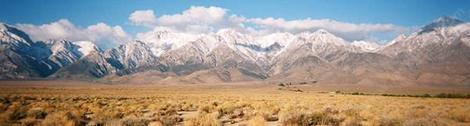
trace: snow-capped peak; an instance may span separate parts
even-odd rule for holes
[[[221,37],[224,41],[230,44],[257,44],[255,43],[254,42],[253,37],[245,34],[243,34],[233,29],[220,29],[216,34],[216,35]]]
[[[2,23],[0,23],[0,42],[3,43],[10,43],[17,47],[22,47],[22,45],[27,45],[29,46],[32,42],[32,41],[27,34],[20,30],[6,24]]]
[[[442,16],[444,17],[439,17],[439,18],[433,21],[433,23],[435,23],[443,25],[448,25],[446,26],[456,24],[463,23],[463,21],[461,21],[458,19],[454,17],[448,16]]]
[[[437,29],[453,26],[455,26],[464,23],[464,22],[456,18],[448,16],[444,16],[446,17],[441,17],[435,20],[430,24],[427,25],[422,28],[418,34],[421,34],[436,30]]]
[[[404,34],[401,34],[399,35],[394,39],[387,43],[385,46],[389,46],[394,44],[398,42],[399,41],[401,41],[407,38],[407,37],[409,37]]]
[[[65,52],[71,52],[75,54],[79,57],[81,57],[85,56],[89,54],[93,51],[99,51],[99,48],[93,43],[89,41],[81,41],[71,42],[67,40],[50,40],[43,43],[47,44],[50,48],[50,49],[53,53],[54,54]]]
[[[182,33],[173,31],[166,29],[154,29],[154,31],[138,35],[137,38],[141,41],[147,44],[151,47],[152,53],[157,56],[159,56],[169,50],[176,49],[181,47],[191,41],[195,41],[202,35],[198,35],[186,33]]]
[[[278,44],[281,46],[286,46],[294,39],[294,35],[290,33],[283,33],[277,32],[279,33],[275,33],[262,36],[258,36],[256,39],[256,42],[262,47],[268,47],[272,45],[277,43]]]
[[[87,41],[79,41],[75,42],[72,42],[79,47],[78,50],[78,51],[82,53],[83,56],[85,56],[89,54],[94,51],[99,51],[99,49],[93,42]]]
[[[310,32],[306,32],[300,33],[299,37],[306,39],[307,42],[312,42],[315,44],[328,43],[336,45],[346,45],[347,42],[341,38],[338,37],[334,35],[323,29],[320,29],[312,33]]]
[[[61,50],[73,50],[70,48],[73,48],[73,46],[69,41],[65,40],[50,40],[45,42],[43,42],[49,45],[50,47],[51,45],[51,51],[53,52],[57,52]]]
[[[354,41],[350,44],[354,47],[353,48],[359,49],[359,51],[366,52],[373,52],[380,48],[381,46],[378,44],[374,42],[360,41]]]

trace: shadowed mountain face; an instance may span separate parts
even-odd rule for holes
[[[148,78],[156,83],[171,83],[175,82],[192,83],[226,82],[263,80],[272,81],[334,83],[375,85],[373,84],[394,85],[408,85],[412,84],[435,85],[453,85],[470,86],[470,56],[470,24],[450,17],[442,17],[425,26],[418,32],[405,36],[399,36],[387,45],[379,45],[375,43],[360,41],[348,42],[324,30],[296,34],[284,33],[279,33],[263,36],[253,36],[240,33],[233,30],[223,30],[216,33],[204,35],[195,38],[185,34],[166,31],[155,32],[156,42],[132,41],[118,47],[103,51],[90,42],[72,42],[65,40],[58,41],[34,42],[24,32],[6,24],[1,24],[0,79],[54,78],[58,79],[65,78],[108,81],[138,78]],[[186,41],[181,38],[192,38]]]

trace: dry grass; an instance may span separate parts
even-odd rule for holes
[[[264,117],[260,115],[257,115],[255,116],[249,120],[249,125],[254,126],[264,126],[266,125],[266,121]]]
[[[470,125],[470,99],[421,98],[407,97],[365,96],[357,95],[337,94],[332,96],[328,93],[321,93],[313,87],[296,87],[304,92],[297,92],[286,90],[278,90],[278,85],[268,85],[258,84],[250,85],[236,84],[229,85],[163,85],[141,86],[115,85],[88,85],[56,86],[44,85],[0,86],[0,125],[23,125],[28,126],[41,125],[48,126],[99,125],[144,126],[148,125],[159,126],[185,125],[192,126],[248,125],[259,126],[271,124],[290,126],[323,125],[340,125],[349,126],[362,125],[366,126],[437,125]]]
[[[218,116],[219,116],[217,112],[209,113],[202,112],[204,113],[200,113],[197,117],[188,119],[185,123],[186,126],[219,126],[223,124],[218,120]]]

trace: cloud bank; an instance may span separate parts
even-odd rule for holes
[[[395,36],[402,33],[407,32],[407,28],[391,24],[374,24],[360,23],[362,24],[344,22],[328,19],[309,19],[311,18],[292,20],[288,20],[281,18],[275,18],[271,17],[263,18],[250,18],[230,13],[230,10],[224,8],[211,6],[207,7],[201,6],[193,6],[179,13],[173,14],[158,15],[152,10],[136,10],[129,15],[128,19],[131,23],[130,27],[143,27],[152,29],[146,32],[137,33],[130,35],[120,26],[111,26],[105,23],[99,23],[82,28],[75,25],[70,21],[66,19],[62,19],[48,24],[37,25],[29,24],[17,24],[16,26],[31,35],[34,41],[35,40],[64,39],[74,41],[84,41],[82,40],[92,41],[102,48],[110,48],[129,41],[133,39],[142,39],[142,36],[152,34],[160,29],[164,29],[179,32],[197,34],[213,33],[223,29],[232,29],[246,34],[261,35],[265,35],[280,32],[289,32],[294,34],[302,32],[313,32],[319,29],[324,29],[332,33],[349,41],[362,40],[379,40],[375,36]]]
[[[156,25],[157,20],[156,18],[153,10],[137,10],[139,11],[135,11],[129,16],[129,20],[136,25],[140,25],[148,27],[152,27]]]
[[[53,39],[54,40],[58,40],[63,39],[71,41],[93,41],[99,46],[103,48],[110,48],[128,41],[131,40],[131,36],[125,32],[121,26],[111,26],[104,23],[98,23],[94,25],[91,25],[85,28],[78,27],[66,19],[61,19],[53,23],[40,25],[26,24],[17,24],[16,26],[20,29],[24,31],[29,34],[32,39],[38,41],[44,41]]]
[[[337,21],[329,19],[310,19],[286,20],[282,18],[275,18],[271,17],[265,18],[248,18],[236,15],[235,14],[229,15],[229,10],[224,8],[216,7],[209,7],[193,6],[181,13],[169,15],[156,16],[153,10],[138,10],[130,15],[129,19],[133,24],[150,28],[161,27],[166,27],[180,32],[201,33],[215,32],[221,29],[226,29],[228,28],[237,30],[240,32],[255,34],[268,34],[278,32],[285,32],[296,33],[309,31],[312,32],[320,29],[324,29],[336,35],[351,41],[356,40],[374,39],[373,35],[382,34],[398,34],[406,32],[407,29],[403,27],[390,24],[359,24]]]
[[[155,16],[153,10],[139,10],[135,11],[129,16],[129,20],[135,25],[142,26],[154,29],[156,27],[165,27],[179,31],[183,32],[196,33],[200,33],[215,32],[220,29],[227,28],[235,28],[240,27],[240,22],[232,18],[228,17],[228,10],[223,8],[217,7],[209,7],[193,6],[188,9],[178,14]]]

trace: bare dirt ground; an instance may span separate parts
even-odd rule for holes
[[[183,125],[196,126],[219,125],[370,125],[470,125],[470,99],[458,98],[393,97],[379,95],[384,94],[414,95],[447,93],[470,94],[470,87],[439,87],[411,86],[407,87],[334,84],[329,85],[309,83],[305,84],[281,84],[274,82],[251,82],[229,83],[199,84],[153,84],[148,85],[132,84],[106,84],[78,81],[0,81],[0,125]],[[378,95],[350,95],[354,92]]]

